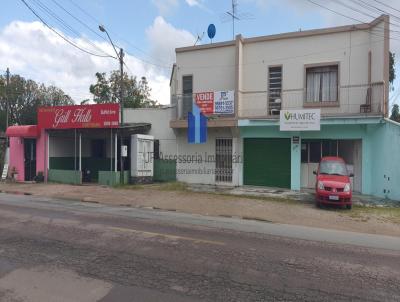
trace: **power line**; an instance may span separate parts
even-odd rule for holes
[[[398,12],[400,12],[400,10],[393,7],[383,2],[376,0],[372,0],[382,5],[394,10]]]
[[[365,12],[357,8],[355,8],[345,3],[344,3],[340,0],[335,0],[335,2],[345,7],[358,13],[362,14],[366,16],[374,19],[378,17],[378,16],[375,15],[375,16]],[[400,25],[395,23],[389,22],[390,25],[400,28]],[[349,0],[352,1],[353,3],[356,1]],[[386,12],[382,11],[382,12],[387,14]],[[357,5],[361,5],[359,4],[357,3]],[[395,31],[393,32],[397,32],[399,31]],[[391,31],[393,31],[392,29]]]
[[[365,1],[359,0],[349,0],[352,2],[358,5],[359,5],[364,8],[369,10],[370,11],[382,13],[387,14],[394,18],[395,19],[400,20],[400,17],[396,16],[397,15],[391,14],[391,13],[379,8],[379,7],[372,5],[372,4]],[[397,22],[399,22],[398,20]]]
[[[102,57],[108,57],[116,59],[114,57],[110,55],[104,55],[96,54],[83,48],[79,46],[73,42],[69,40],[64,36],[54,29],[48,25],[44,19],[24,0],[21,0],[22,3],[39,19],[44,25],[61,38],[66,42],[71,45],[85,53],[86,53],[93,56]]]
[[[324,9],[341,16],[347,18],[365,25],[369,25],[369,23],[362,21],[353,17],[351,17],[342,13],[332,9],[326,6],[320,4],[312,0],[305,0],[319,7]],[[382,35],[380,35],[372,32],[370,33],[376,36],[385,37]],[[391,39],[389,36],[389,39],[400,41],[400,39],[397,39],[393,37]],[[392,32],[398,32],[400,31],[396,31],[390,30]],[[374,16],[373,18],[375,18]]]
[[[172,62],[164,62],[164,61],[150,55],[145,51],[141,49],[117,33],[111,30],[108,31],[129,45],[149,58],[153,59],[161,63],[161,64],[165,64],[172,65]],[[69,0],[76,8],[92,20],[92,22],[98,26],[99,24],[103,24],[103,22],[88,12],[73,0]],[[171,68],[164,65],[164,66],[150,62],[136,56],[131,53],[129,53],[125,50],[126,53],[144,62],[158,67],[167,68]]]
[[[79,32],[77,31],[60,17],[40,0],[32,0],[39,8],[51,18],[55,19],[58,24],[60,24],[65,30],[70,32],[74,35],[79,37],[80,36],[81,36]],[[107,53],[96,45],[91,41],[82,37],[80,38],[84,40],[87,42],[87,43],[99,51],[107,55],[110,55]]]
[[[71,13],[55,0],[50,0],[54,3],[61,9],[74,19],[81,24],[90,31],[108,43],[107,39],[103,36],[99,34],[96,30],[94,30],[88,25],[84,22],[75,16]]]
[[[32,0],[45,12],[50,16],[58,21],[61,26],[68,31],[69,31],[78,36],[80,35],[76,30],[69,25],[61,18],[45,5],[39,0]],[[64,7],[54,0],[50,0],[54,3],[69,15],[71,16],[81,24],[83,25],[92,32],[108,43],[107,39],[95,31],[83,21],[76,17],[72,14]],[[129,55],[147,64],[155,66],[161,68],[170,70],[171,66],[161,65],[138,57],[129,52],[125,52]],[[72,0],[69,1],[73,4],[92,19],[98,21]],[[114,58],[116,57],[111,56],[96,45],[89,41],[86,42],[91,45],[95,48],[102,52],[106,55]],[[118,48],[122,48],[120,46],[116,45]],[[136,49],[140,49],[133,45]]]

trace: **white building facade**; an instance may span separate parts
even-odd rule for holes
[[[298,190],[304,187],[313,188],[315,180],[312,173],[322,156],[342,156],[354,174],[353,191],[400,199],[400,191],[393,193],[394,177],[400,180],[400,175],[387,164],[383,163],[381,155],[373,146],[376,140],[373,133],[380,132],[388,116],[389,70],[389,17],[384,15],[370,23],[249,38],[238,37],[233,41],[176,49],[176,61],[171,76],[171,104],[177,109],[170,125],[177,137],[177,180],[192,183],[281,187]],[[198,94],[220,91],[234,91],[234,114],[208,114],[208,138],[205,144],[189,144],[187,138],[187,117]],[[321,115],[320,131],[280,131],[280,111],[318,109]],[[179,160],[179,156],[198,157],[198,161]]]

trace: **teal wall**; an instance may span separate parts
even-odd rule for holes
[[[291,144],[291,189],[294,190],[300,190],[301,186],[301,181],[300,177],[297,176],[302,174],[301,173],[301,139],[300,139],[298,144],[294,144],[292,139]],[[301,137],[299,133],[292,133],[293,136],[297,136]]]
[[[368,127],[367,131],[371,139],[368,142],[369,157],[371,162],[371,169],[369,174],[370,178],[370,193],[373,195],[400,201],[400,124],[399,124],[388,121],[376,127]]]
[[[360,139],[362,142],[362,193],[374,195],[380,197],[400,200],[400,125],[396,124],[380,119],[380,120],[363,124],[358,122],[342,124],[325,124],[321,125],[321,131],[295,132],[280,132],[278,124],[272,125],[257,125],[253,126],[247,125],[240,127],[240,132],[241,138],[274,138],[278,137],[283,138],[298,136],[302,139]],[[301,148],[292,143],[291,160],[292,160],[291,169],[291,190],[300,190],[301,164]]]

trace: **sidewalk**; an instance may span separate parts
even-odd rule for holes
[[[195,187],[191,190],[178,183],[156,185],[134,186],[123,188],[115,188],[92,185],[77,186],[58,184],[19,184],[13,183],[7,184],[1,183],[0,191],[14,193],[82,201],[143,208],[150,208],[204,215],[240,218],[280,223],[358,232],[396,236],[400,236],[400,208],[376,208],[356,207],[351,211],[336,209],[319,209],[315,207],[308,193],[295,194],[295,196],[284,195],[286,198],[279,198],[273,191],[267,196],[252,196],[244,195],[232,195],[223,190],[214,193],[200,192],[199,187]]]

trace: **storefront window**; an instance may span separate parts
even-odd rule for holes
[[[309,147],[308,149],[309,144],[307,143],[302,143],[301,146],[301,162],[304,163],[308,163],[308,159]]]
[[[91,141],[91,153],[93,158],[104,158],[105,156],[105,140],[100,139],[96,139]]]
[[[312,163],[319,163],[321,158],[321,142],[317,141],[319,142],[310,142],[309,145],[310,152],[309,158],[309,162]]]
[[[338,154],[338,141],[336,140],[325,140],[323,141],[322,142],[322,156],[337,156]]]

